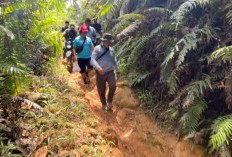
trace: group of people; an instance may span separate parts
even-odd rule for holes
[[[76,28],[73,24],[68,25],[68,21],[66,21],[66,25],[61,30],[65,32],[63,37],[71,38],[73,41],[73,46],[72,53],[73,51],[74,61],[78,64],[80,68],[80,72],[82,76],[84,86],[88,86],[90,82],[89,74],[94,68],[95,70],[96,78],[96,82],[99,96],[101,101],[103,110],[111,110],[113,106],[112,101],[113,103],[113,97],[116,90],[116,79],[120,79],[120,75],[114,50],[111,46],[113,40],[113,36],[108,33],[103,34],[101,40],[101,44],[97,45],[94,45],[94,41],[96,41],[96,32],[101,34],[101,25],[97,23],[96,19],[92,28],[91,24],[91,20],[87,18],[84,23],[78,28],[79,36],[77,34]],[[106,100],[106,84],[108,82],[109,90],[108,96]],[[65,31],[68,30],[72,32],[71,35]]]

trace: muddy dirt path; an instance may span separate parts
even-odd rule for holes
[[[148,117],[143,110],[139,108],[139,101],[134,97],[133,92],[130,88],[123,84],[123,82],[118,82],[118,85],[114,101],[113,103],[114,105],[113,111],[107,112],[102,110],[97,91],[95,83],[94,71],[91,74],[91,84],[88,88],[84,87],[79,73],[69,74],[65,75],[65,79],[70,87],[75,88],[78,92],[82,94],[84,98],[82,101],[85,101],[87,105],[87,109],[94,114],[99,121],[98,129],[103,130],[110,133],[114,137],[114,141],[116,148],[112,149],[110,156],[121,157],[125,156],[126,157],[204,157],[206,156],[202,149],[192,144],[188,141],[178,141],[177,137],[158,128],[154,121],[153,121]]]

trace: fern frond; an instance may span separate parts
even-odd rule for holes
[[[196,98],[203,97],[204,93],[204,91],[208,89],[213,90],[212,84],[211,83],[211,79],[213,79],[214,78],[209,75],[203,74],[202,78],[204,78],[201,80],[193,81],[183,88],[179,95],[170,103],[171,105],[172,106],[178,103],[179,103],[179,101],[180,97],[185,96],[185,97],[181,105],[185,108],[188,107],[193,104],[193,103]]]
[[[188,133],[190,133],[192,131],[196,131],[197,127],[198,127],[199,121],[201,117],[203,112],[207,107],[205,100],[202,98],[197,97],[196,99],[195,97],[193,104],[188,108],[187,109],[186,113],[181,117],[180,122],[182,123],[183,127],[184,130]]]
[[[14,34],[9,30],[5,27],[1,25],[0,26],[0,30],[4,31],[11,39],[12,41],[15,37]]]
[[[182,22],[183,19],[185,15],[191,11],[192,9],[197,7],[198,6],[204,7],[206,5],[210,3],[210,0],[187,0],[187,1],[180,5],[180,7],[172,14],[171,19],[176,21],[178,25],[181,21]]]
[[[144,80],[149,76],[151,75],[151,72],[146,72],[144,73],[136,73],[136,77],[135,75],[132,80],[130,82],[130,86],[135,86],[140,83]]]
[[[192,104],[195,98],[198,97],[202,97],[204,93],[204,92],[206,89],[210,89],[212,90],[213,88],[211,82],[211,77],[208,75],[204,74],[202,80],[195,81],[191,83],[184,89],[187,93],[187,95],[184,100],[183,105],[185,107],[187,107]]]
[[[197,44],[202,40],[201,35],[204,34],[210,39],[212,38],[211,31],[207,28],[204,28],[200,29],[195,29],[192,33],[188,34],[187,34],[177,42],[175,46],[171,50],[166,57],[161,66],[165,67],[177,54],[178,56],[176,60],[176,66],[177,68],[183,63],[188,52],[192,51],[190,50],[194,50],[197,48]]]
[[[212,53],[208,59],[209,64],[210,63],[214,61],[215,60],[219,60],[219,59],[224,61],[227,60],[231,60],[232,58],[232,46],[226,46],[228,47],[224,47],[217,50]]]
[[[143,36],[139,38],[136,42],[137,43],[133,49],[130,55],[129,60],[130,63],[136,62],[140,55],[144,49],[144,47],[149,39],[149,37],[147,36]]]
[[[228,115],[226,116],[220,117],[215,120],[213,125],[211,126],[212,130],[213,130],[211,135],[210,138],[209,144],[211,148],[211,152],[212,151],[222,146],[222,145],[227,143],[232,134],[232,115]]]
[[[179,79],[177,75],[177,72],[181,71],[183,68],[184,67],[181,67],[177,68],[171,72],[170,76],[165,80],[164,80],[168,86],[169,90],[169,94],[171,95],[174,95],[176,92],[177,86],[178,88]],[[162,77],[161,79],[163,79]]]

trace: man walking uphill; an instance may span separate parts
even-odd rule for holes
[[[86,36],[88,31],[88,29],[86,25],[81,25],[80,30],[80,36],[77,37],[74,41],[73,46],[73,50],[74,60],[77,61],[78,61],[79,66],[81,70],[80,72],[82,76],[84,83],[84,84],[86,87],[89,83],[88,73],[92,70],[92,66],[90,65],[91,57],[91,51],[93,51],[94,47],[92,41],[89,37]]]
[[[118,72],[117,73],[117,78],[121,77],[120,76],[114,51],[114,50],[110,45],[113,38],[111,34],[107,33],[103,35],[103,36],[101,45],[96,46],[93,52],[91,62],[94,67],[96,70],[96,77],[97,87],[100,98],[102,105],[102,109],[105,110],[111,110],[113,106],[112,101],[113,103],[113,97],[116,90],[116,79],[114,71]],[[109,87],[109,91],[107,101],[105,96],[106,90],[106,82],[108,82]]]

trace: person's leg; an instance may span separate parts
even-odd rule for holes
[[[85,85],[88,84],[86,78],[86,60],[81,58],[78,58],[78,63],[81,70],[80,72],[82,76],[82,78],[84,82]]]
[[[88,82],[90,81],[89,78],[89,74],[92,70],[93,68],[90,62],[91,62],[91,58],[90,58],[88,59],[87,60],[87,70],[86,75]]]
[[[105,95],[106,89],[106,76],[104,75],[100,75],[96,70],[96,81],[98,93],[102,104],[102,108],[105,109],[106,105],[106,99]]]
[[[109,90],[108,97],[107,101],[109,109],[111,109],[113,106],[112,101],[113,103],[113,99],[116,89],[116,80],[114,71],[110,71],[112,72],[107,73],[107,81],[109,86]]]

